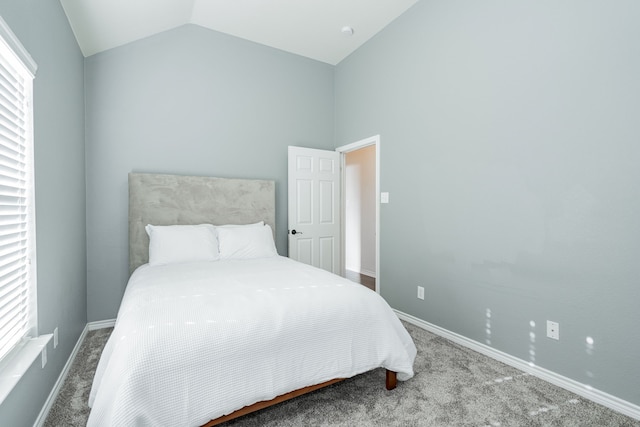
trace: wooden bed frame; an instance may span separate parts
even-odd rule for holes
[[[338,379],[335,379],[319,384],[302,388],[279,396],[271,400],[267,401],[258,402],[252,405],[247,406],[229,414],[210,421],[201,427],[212,427],[220,424],[240,417],[294,398],[317,390],[334,384],[344,380],[342,377]],[[386,370],[386,386],[387,390],[392,390],[396,388],[397,383],[396,372]]]
[[[129,173],[129,264],[131,273],[139,266],[148,262],[148,254],[149,240],[144,228],[147,224],[160,225],[182,224],[187,225],[206,223],[215,224],[247,224],[263,221],[271,226],[275,234],[275,181],[260,180],[234,179],[139,173]],[[229,414],[210,421],[203,427],[211,427],[288,400],[340,382],[345,378],[338,378],[319,384],[306,387],[278,396],[272,400],[259,402],[245,407]],[[396,372],[386,370],[386,389],[391,390],[397,386]]]

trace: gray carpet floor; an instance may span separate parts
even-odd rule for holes
[[[407,382],[399,382],[397,389],[388,392],[384,387],[385,372],[381,369],[360,375],[329,387],[226,423],[224,427],[373,426],[631,426],[640,427],[640,421],[632,419],[523,372],[444,339],[415,326],[405,323],[418,348],[415,366],[416,376]],[[46,421],[44,426],[85,426],[90,410],[87,405],[92,379],[100,353],[112,329],[108,328],[89,332]]]

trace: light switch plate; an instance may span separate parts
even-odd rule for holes
[[[383,203],[389,203],[389,193],[387,192],[381,192],[380,197],[380,202]]]

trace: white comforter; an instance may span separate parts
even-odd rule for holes
[[[158,266],[143,265],[131,276],[118,316],[115,328],[104,350],[95,375],[89,402],[92,409],[87,426],[197,426],[256,402],[270,399],[293,390],[341,377],[350,377],[380,366],[398,372],[398,380],[412,378],[416,348],[411,338],[389,306],[378,294],[335,275],[282,257],[265,259],[224,261]]]

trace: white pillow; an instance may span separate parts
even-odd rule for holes
[[[245,227],[223,227],[217,228],[220,255],[220,259],[245,259],[273,257],[278,255],[273,238],[272,228],[268,224],[260,227],[255,226]]]
[[[156,226],[149,224],[145,228],[150,240],[149,249],[149,265],[159,265],[199,261],[214,261],[219,259],[218,244],[215,227],[209,224],[189,225]]]

